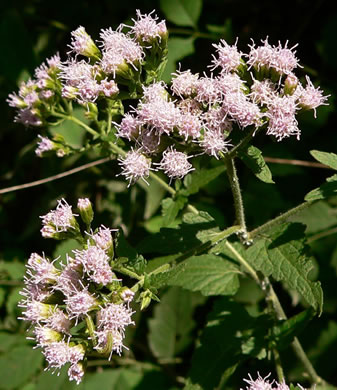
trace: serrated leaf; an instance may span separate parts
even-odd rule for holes
[[[43,356],[40,351],[34,350],[28,346],[17,346],[6,354],[0,356],[0,367],[1,389],[10,390],[21,387],[42,365]]]
[[[195,306],[199,301],[194,299],[194,295],[187,291],[179,288],[170,288],[167,293],[163,295],[160,303],[156,304],[154,311],[154,316],[149,321],[149,345],[153,354],[158,358],[173,358],[179,352],[192,340],[191,331],[195,325],[192,316]]]
[[[170,38],[168,42],[168,58],[166,66],[162,76],[162,79],[166,82],[170,82],[171,78],[171,74],[176,71],[176,62],[184,58],[185,57],[194,53],[194,42],[195,38],[192,37],[188,38]]]
[[[182,26],[187,26],[196,27],[201,12],[202,6],[202,0],[160,0],[160,7],[163,12],[168,20],[177,25]]]
[[[189,374],[189,383],[194,385],[198,384],[204,390],[214,390],[218,385],[221,379],[222,388],[230,374],[234,372],[238,364],[251,356],[257,357],[263,355],[267,342],[265,338],[267,334],[267,330],[270,323],[266,316],[262,316],[254,318],[249,315],[243,306],[226,298],[222,298],[217,300],[213,309],[208,318],[208,321],[200,340],[200,344],[195,351],[192,357],[192,362]]]
[[[234,295],[237,291],[239,287],[239,280],[238,276],[240,272],[239,268],[235,265],[219,256],[212,255],[192,256],[180,264],[175,268],[182,270],[166,282],[172,286],[179,286],[192,291],[200,291],[204,296],[219,295]]]
[[[128,259],[127,263],[122,264],[125,266],[140,274],[145,270],[146,265],[146,261],[143,256],[138,254],[136,250],[127,242],[122,231],[120,231],[117,239],[117,243],[116,252],[119,258],[124,257]]]
[[[163,226],[168,226],[172,224],[176,218],[180,210],[182,210],[187,202],[187,198],[180,196],[179,195],[176,199],[168,198],[164,199],[162,202],[162,210],[163,222]]]
[[[327,198],[333,196],[337,194],[337,174],[334,175],[326,179],[326,183],[323,184],[319,187],[311,191],[307,194],[306,195],[304,199],[307,201],[313,201]]]
[[[192,173],[187,175],[184,180],[184,184],[187,189],[187,193],[190,195],[197,193],[201,188],[205,186],[225,171],[225,165],[221,165],[211,169],[199,169]]]
[[[323,293],[320,282],[312,282],[309,278],[308,274],[312,268],[312,261],[308,253],[308,248],[305,243],[304,225],[294,223],[292,224],[285,224],[277,227],[268,236],[258,240],[249,248],[244,253],[246,260],[253,266],[255,270],[260,271],[267,277],[271,276],[278,281],[285,281],[289,287],[297,291],[306,301],[311,306],[320,313],[322,312],[323,298]]]
[[[315,159],[321,163],[330,167],[335,170],[337,170],[337,154],[325,152],[323,152],[315,150],[311,150],[310,153]]]
[[[256,147],[251,145],[246,149],[240,152],[238,156],[245,163],[247,167],[251,169],[255,176],[265,183],[274,183],[271,172],[263,157],[262,152]]]

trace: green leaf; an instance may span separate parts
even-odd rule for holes
[[[310,151],[310,153],[315,159],[321,163],[330,167],[335,170],[337,170],[337,154],[325,152],[317,151],[318,150],[314,150]]]
[[[239,280],[238,276],[240,272],[239,268],[237,266],[221,257],[210,254],[211,255],[206,255],[191,257],[175,267],[182,270],[174,276],[168,281],[168,285],[179,286],[192,291],[200,291],[204,296],[219,295],[234,295],[237,291],[239,287]]]
[[[313,201],[326,198],[333,196],[337,194],[337,174],[334,175],[326,179],[327,182],[323,184],[318,188],[315,189],[311,191],[307,194],[306,195],[304,199],[307,201]]]
[[[144,212],[144,219],[147,220],[156,212],[159,207],[162,200],[165,195],[165,191],[160,184],[156,181],[150,178],[148,179],[149,185],[149,186],[146,185],[144,189],[145,189],[146,193],[146,200]]]
[[[314,313],[312,309],[308,309],[294,316],[287,320],[279,322],[278,324],[273,327],[272,332],[272,339],[276,342],[278,350],[285,349],[293,341],[294,337],[298,336],[303,330],[313,317]]]
[[[23,344],[27,344],[27,340],[26,339],[23,335],[17,334],[12,334],[5,332],[0,332],[0,353],[9,351],[13,346]]]
[[[251,169],[255,176],[265,183],[274,183],[271,172],[263,157],[262,152],[256,147],[251,145],[246,149],[242,151],[238,154],[239,158],[245,163],[247,167]]]
[[[187,202],[187,198],[180,196],[179,195],[176,199],[168,198],[164,199],[162,202],[162,210],[163,222],[163,226],[168,226],[172,224],[176,218],[180,210],[182,210]]]
[[[6,292],[5,289],[4,290],[1,286],[0,288],[0,308],[3,304],[5,299]]]
[[[238,364],[250,356],[261,358],[265,356],[265,347],[267,343],[265,339],[270,322],[266,316],[262,316],[255,318],[251,317],[243,307],[243,306],[226,298],[221,298],[216,301],[213,309],[208,318],[207,324],[200,339],[200,343],[193,354],[191,367],[189,373],[189,382],[194,385],[199,385],[204,390],[214,390],[218,385],[221,379],[222,388],[227,379],[235,370]]]
[[[191,332],[195,325],[195,323],[192,318],[195,306],[200,302],[200,298],[194,294],[179,288],[170,288],[162,297],[161,302],[155,305],[154,310],[154,316],[149,321],[149,345],[153,354],[158,358],[172,358],[178,353],[184,349],[192,340]]]
[[[47,390],[45,389],[52,390],[84,390],[85,388],[82,382],[79,386],[74,382],[70,382],[68,378],[67,372],[67,368],[63,367],[58,373],[57,375],[52,373],[51,371],[43,371],[38,377],[36,381],[36,390]],[[85,375],[84,381],[87,379]]]
[[[166,255],[184,252],[190,249],[208,241],[211,234],[218,230],[217,226],[213,218],[208,213],[200,211],[198,215],[192,213],[188,213],[184,215],[182,223],[176,228],[161,228],[160,232],[147,237],[139,243],[137,248],[140,253],[153,253]]]
[[[21,263],[16,261],[11,262],[5,261],[1,261],[0,264],[0,273],[4,272],[8,275],[10,279],[17,280],[21,280],[25,272],[25,268],[24,264]]]
[[[60,257],[59,261],[63,261],[63,263],[66,259],[66,254],[67,254],[71,255],[72,251],[73,250],[77,249],[81,249],[82,247],[76,240],[72,239],[67,239],[62,241],[56,246],[56,247],[53,253],[53,258],[55,258]]]
[[[118,369],[109,369],[102,372],[98,372],[87,376],[84,383],[84,390],[110,390],[112,389],[117,390],[124,390],[136,388],[140,381],[143,375],[143,373],[134,369],[123,369],[116,368]]]
[[[336,225],[337,209],[329,205],[327,201],[318,201],[303,209],[300,213],[296,214],[289,219],[289,221],[302,223],[306,225],[306,234],[313,234],[330,228]]]
[[[192,37],[188,38],[170,38],[168,42],[168,59],[166,67],[163,73],[162,78],[165,82],[170,82],[171,78],[171,74],[176,71],[176,62],[184,58],[185,57],[194,53],[194,42],[195,38]]]
[[[81,126],[74,122],[70,120],[65,120],[60,124],[56,126],[48,128],[53,136],[58,134],[62,135],[65,140],[65,142],[73,147],[77,148],[81,147],[83,143],[83,139],[86,132]],[[79,119],[87,124],[88,122],[84,115],[85,110],[81,108],[75,108],[73,111],[73,116]]]
[[[225,171],[225,165],[221,165],[214,168],[208,169],[199,169],[190,174],[187,175],[184,180],[184,184],[187,189],[187,195],[191,195],[199,192],[200,188],[205,187],[209,183],[219,176],[219,175]]]
[[[20,309],[18,307],[18,302],[22,299],[22,295],[20,295],[21,288],[17,287],[17,288],[12,289],[7,299],[6,304],[7,313],[16,317],[20,313]]]
[[[202,0],[160,0],[160,7],[163,12],[168,20],[173,23],[180,26],[187,26],[196,27],[199,18],[201,13],[202,5]]]
[[[27,382],[28,379],[41,367],[43,356],[40,351],[34,350],[28,346],[17,346],[5,355],[0,355],[0,376],[1,380],[0,384],[0,388],[6,390],[11,390],[20,387]]]
[[[127,242],[121,229],[117,239],[117,246],[116,251],[119,258],[124,257],[128,259],[127,263],[122,264],[125,266],[140,274],[145,270],[146,265],[146,261],[143,256],[138,254],[136,250]]]
[[[302,224],[292,223],[294,224],[284,224],[274,229],[269,235],[258,240],[249,248],[243,254],[248,262],[255,270],[260,271],[267,277],[271,276],[278,281],[284,281],[291,288],[300,293],[307,303],[320,313],[322,312],[323,298],[323,294],[320,282],[312,282],[309,278],[309,273],[312,268],[312,261],[308,253],[308,248],[305,243],[305,236],[304,232],[305,228]]]

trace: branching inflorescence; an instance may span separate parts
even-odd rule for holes
[[[81,381],[88,357],[94,353],[111,359],[113,353],[121,354],[124,345],[125,329],[134,323],[131,319],[133,312],[129,305],[134,296],[133,291],[123,286],[122,280],[117,278],[113,270],[116,263],[114,256],[114,239],[113,234],[116,230],[102,226],[94,231],[81,233],[80,225],[67,202],[63,198],[55,209],[41,217],[43,226],[41,232],[44,237],[57,239],[74,238],[82,244],[82,248],[67,254],[66,264],[56,260],[51,261],[43,254],[32,253],[27,263],[27,271],[24,279],[25,287],[20,293],[24,296],[19,305],[24,309],[21,319],[30,322],[34,340],[45,356],[49,369],[59,369],[69,363],[68,375],[70,380]],[[89,228],[93,217],[92,205],[87,198],[78,200],[78,209],[83,223]]]
[[[251,44],[247,53],[240,52],[236,44],[230,45],[224,39],[214,46],[215,52],[209,66],[211,74],[196,75],[190,70],[178,70],[172,74],[172,83],[170,88],[159,79],[166,61],[168,36],[165,21],[159,21],[154,14],[142,15],[139,10],[132,26],[120,25],[115,31],[110,28],[102,30],[97,45],[82,26],[72,32],[68,59],[63,62],[57,54],[35,70],[35,78],[21,85],[18,93],[9,94],[8,103],[19,110],[15,120],[29,126],[41,127],[57,123],[72,116],[69,103],[73,101],[84,107],[87,116],[95,125],[103,123],[97,117],[107,116],[105,128],[97,126],[99,131],[90,130],[95,139],[110,132],[117,136],[117,144],[124,146],[127,142],[129,150],[128,155],[119,157],[121,173],[131,184],[140,179],[146,180],[151,169],[163,170],[170,179],[182,178],[193,168],[187,160],[196,155],[203,153],[218,159],[224,157],[232,145],[229,136],[232,131],[263,128],[278,141],[294,135],[298,140],[301,134],[296,117],[301,110],[313,109],[316,117],[316,108],[326,103],[327,98],[306,75],[304,86],[294,72],[300,66],[295,49],[297,45],[290,47],[279,42],[276,46],[271,45],[266,38],[261,45]],[[52,140],[40,134],[36,154],[41,157],[54,152],[60,157],[76,151],[58,135]],[[110,144],[112,152],[117,151]],[[177,169],[177,155],[180,162]]]

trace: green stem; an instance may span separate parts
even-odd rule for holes
[[[236,221],[241,227],[243,233],[243,237],[245,240],[245,235],[247,235],[247,231],[245,219],[243,202],[238,178],[234,162],[234,159],[231,158],[226,160],[226,171],[231,189],[234,201],[235,212],[236,216]]]
[[[281,362],[279,351],[275,348],[273,348],[273,354],[275,363],[276,371],[278,378],[279,383],[282,383],[284,380],[284,373],[283,368]]]
[[[238,151],[245,146],[259,130],[254,128],[249,131],[249,132],[241,141],[226,154],[226,159],[230,159],[234,158],[237,154]]]
[[[285,221],[290,217],[308,207],[314,202],[311,201],[307,201],[309,202],[304,202],[301,204],[291,209],[277,217],[260,226],[249,233],[249,237],[253,239],[254,237],[267,230]]]
[[[95,346],[97,345],[95,333],[95,326],[92,319],[90,315],[86,315],[88,316],[85,316],[85,319],[87,327],[93,346]]]
[[[117,266],[119,267],[114,268],[114,270],[130,277],[134,279],[140,280],[139,281],[143,279],[143,277],[132,271],[122,266]]]
[[[228,249],[232,252],[238,261],[241,265],[246,271],[254,280],[259,286],[261,286],[261,282],[257,274],[253,268],[244,258],[227,240],[225,244],[226,245]]]
[[[306,370],[310,378],[311,382],[317,384],[321,384],[326,383],[316,372],[313,366],[308,358],[299,341],[297,337],[295,337],[293,342],[292,342],[291,346],[294,352],[302,363]],[[275,312],[279,320],[286,320],[287,317],[275,292],[268,278],[265,278],[265,285],[266,297],[272,304]]]
[[[51,112],[53,116],[69,120],[79,125],[91,134],[96,137],[100,136],[98,135],[100,134],[93,129],[77,118],[71,115],[67,114],[59,113],[60,112],[51,111]]]
[[[238,261],[246,270],[257,283],[266,294],[266,300],[271,303],[278,320],[286,320],[287,317],[275,292],[268,278],[265,278],[262,282],[259,278],[257,274],[253,268],[249,264],[235,249],[227,240],[226,245],[234,255]],[[306,370],[309,376],[312,383],[319,384],[326,383],[321,377],[319,377],[311,363],[297,338],[295,338],[291,345],[296,355],[302,363]],[[281,371],[282,367],[278,367],[280,361],[276,362],[277,367],[278,375],[281,375]],[[274,352],[275,360],[278,359]]]

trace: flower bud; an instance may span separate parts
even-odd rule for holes
[[[90,200],[87,198],[79,198],[78,201],[77,206],[79,210],[81,218],[85,224],[90,225],[93,219],[94,214]]]

